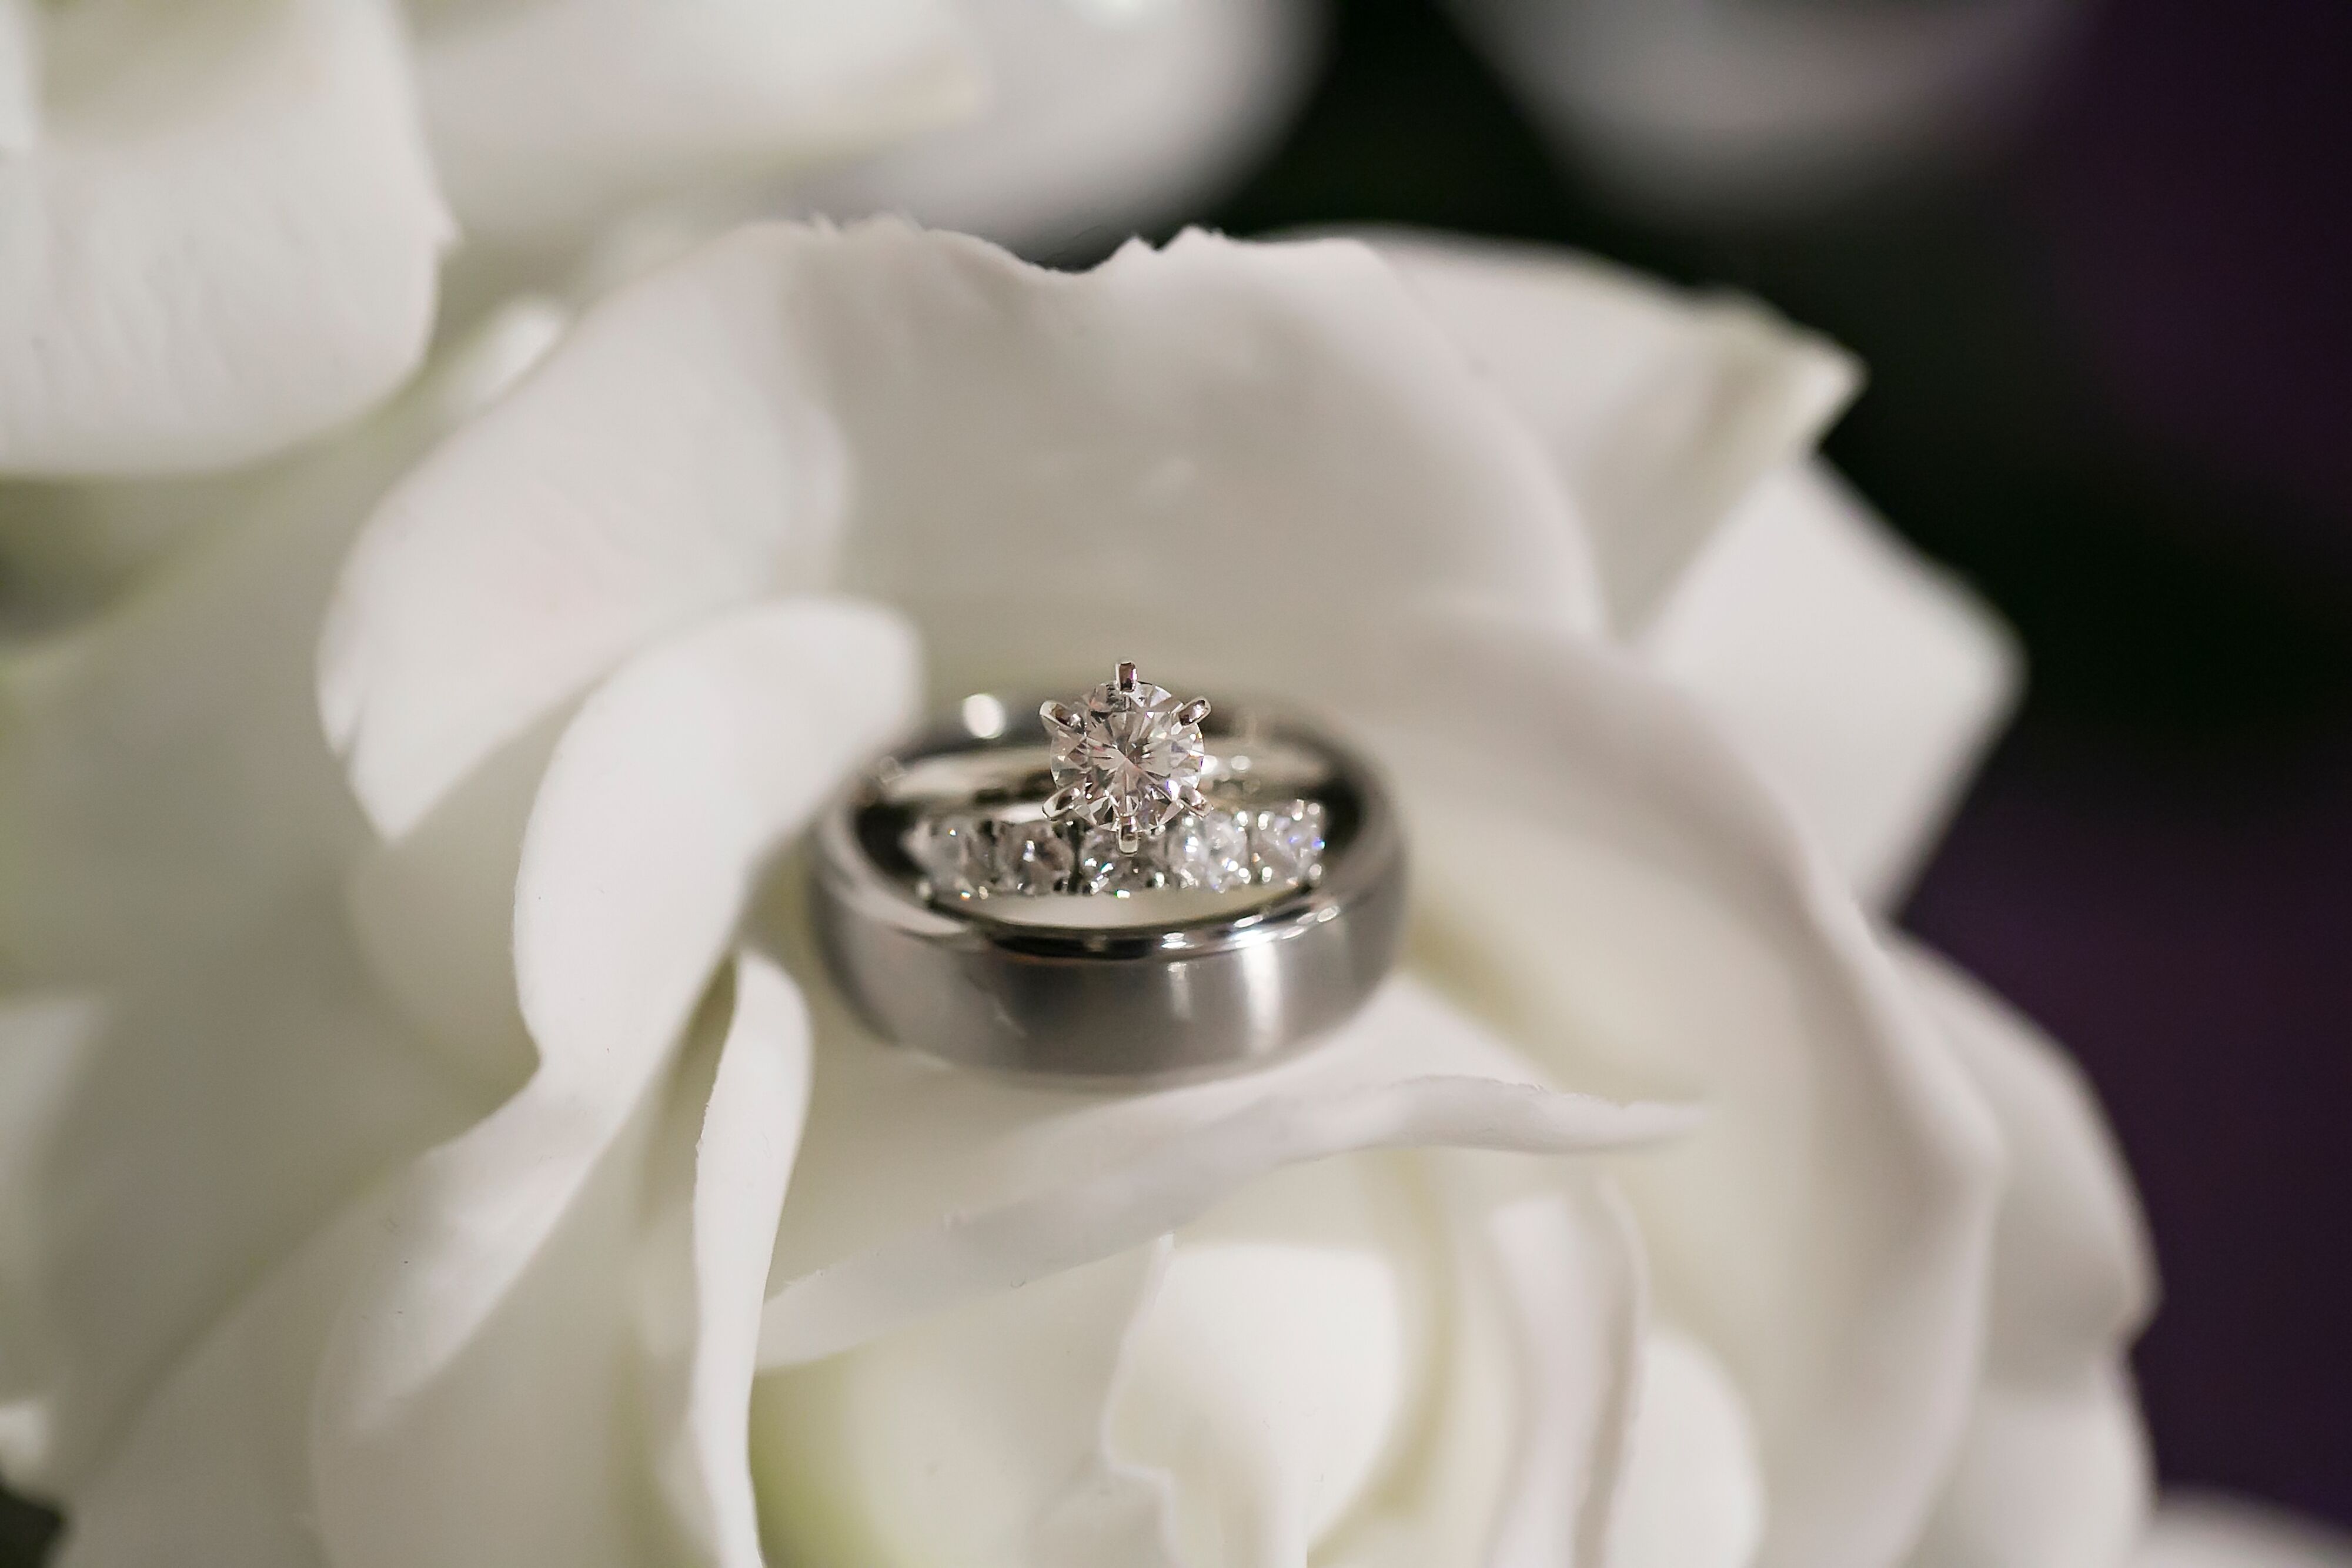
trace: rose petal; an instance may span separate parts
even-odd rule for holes
[[[529,1086],[471,1134],[422,1162],[411,1180],[404,1270],[355,1324],[352,1401],[357,1410],[393,1401],[436,1375],[472,1333],[634,1113],[727,945],[762,861],[854,765],[907,721],[913,702],[912,651],[899,625],[879,612],[844,601],[783,601],[722,617],[630,663],[595,695],[567,727],[540,787],[522,846],[514,903],[517,997],[541,1062]],[[369,1354],[368,1324],[397,1317],[413,1296],[418,1312]]]
[[[1606,1182],[1554,1166],[1499,1163],[1481,1155],[1441,1152],[1413,1155],[1411,1164],[1429,1177],[1448,1253],[1433,1270],[1444,1293],[1444,1357],[1428,1369],[1417,1447],[1360,1513],[1317,1548],[1313,1562],[1331,1568],[1515,1568],[1523,1563],[1598,1563],[1633,1413],[1643,1295],[1638,1237]]]
[[[797,1197],[784,1217],[761,1350],[763,1366],[796,1365],[837,1354],[927,1313],[1134,1247],[1193,1218],[1244,1183],[1290,1164],[1357,1149],[1453,1146],[1564,1153],[1614,1149],[1674,1134],[1691,1124],[1683,1107],[1617,1104],[1538,1087],[1526,1066],[1411,982],[1396,981],[1339,1034],[1292,1062],[1239,1079],[1141,1093],[1055,1089],[945,1069],[878,1045],[812,986],[819,1043],[816,1097]],[[793,968],[815,972],[804,944],[794,944]]]
[[[457,1091],[378,1005],[324,893],[233,930],[219,943],[121,981],[85,1018],[68,1072],[38,1115],[11,1134],[12,1195],[38,1223],[3,1238],[11,1256],[0,1267],[9,1316],[35,1331],[9,1347],[34,1364],[10,1367],[12,1383],[37,1387],[49,1430],[37,1472],[16,1476],[78,1509],[93,1472],[115,1458],[127,1426],[173,1364],[262,1278],[390,1164],[450,1132],[483,1108]]]
[[[646,1100],[733,929],[761,863],[855,762],[906,722],[913,701],[912,651],[898,623],[869,608],[820,601],[786,601],[720,618],[630,663],[586,703],[554,751],[525,836],[515,896],[517,995],[541,1063],[523,1091],[465,1134],[417,1161],[401,1180],[380,1249],[360,1278],[323,1376],[316,1453],[322,1519],[341,1563],[409,1561],[420,1512],[446,1532],[433,1560],[499,1563],[629,1562],[630,1541],[600,1527],[607,1515],[583,1501],[625,1487],[611,1466],[612,1394],[582,1369],[608,1367],[616,1325],[614,1215],[625,1212],[643,1153]],[[740,1548],[740,1512],[713,1500],[714,1540]],[[532,1436],[562,1426],[565,1452]],[[556,1389],[511,1369],[541,1367]]]
[[[1734,513],[1673,591],[1641,642],[1645,657],[1676,684],[1696,694],[1824,844],[1865,902],[1883,908],[1895,902],[1942,828],[1978,758],[2011,710],[2021,681],[2021,659],[2011,633],[1964,588],[1915,554],[1826,468],[1812,464],[1769,476]]]
[[[450,236],[415,119],[400,25],[387,0],[196,1],[160,7],[111,0],[41,9],[10,0],[7,23],[17,68],[0,70],[0,98],[19,151],[0,156],[0,470],[59,474],[151,472],[225,465],[254,459],[348,418],[384,394],[421,361],[432,321],[438,254]]]
[[[397,837],[484,757],[646,640],[713,609],[791,586],[834,582],[896,602],[923,624],[933,669],[975,684],[1090,666],[1106,648],[1250,671],[1410,601],[1496,606],[1565,626],[1591,623],[1592,580],[1542,456],[1372,256],[1349,243],[1256,247],[1192,235],[1158,252],[1137,247],[1076,277],[1032,268],[974,241],[872,223],[839,232],[779,226],[745,230],[624,289],[595,309],[528,383],[436,453],[379,511],[350,561],[321,660],[322,706],[358,795],[381,829]],[[1063,564],[1132,591],[1063,593]]]
[[[1955,1568],[2035,1561],[2096,1566],[2122,1563],[2143,1529],[2151,1492],[2150,1462],[2125,1356],[2153,1305],[2155,1287],[2148,1248],[2122,1159],[2079,1072],[2050,1042],[1982,989],[1932,956],[1908,948],[1905,966],[2000,1120],[2009,1152],[2008,1179],[1998,1219],[1986,1380],[1955,1473],[1915,1562],[1918,1568]]]
[[[62,993],[0,997],[0,1406],[38,1394],[58,1354],[47,1321],[47,1290],[41,1275],[46,1225],[37,1200],[40,1170],[52,1155],[53,1132],[102,1024],[101,1010],[89,998]],[[0,1441],[0,1470],[21,1483],[38,1467],[40,1456],[25,1445]]]
[[[414,1224],[417,1170],[396,1186],[367,1253],[355,1263],[344,1311],[322,1356],[310,1450],[317,1513],[328,1560],[339,1564],[622,1565],[671,1558],[723,1568],[757,1568],[756,1521],[743,1453],[760,1288],[796,1131],[806,1048],[805,1022],[787,981],[749,963],[738,970],[733,1008],[709,1008],[663,1087],[627,1110],[627,1120],[582,1171],[564,1159],[551,1175],[576,1181],[545,1230],[502,1252],[467,1257]],[[452,1311],[468,1286],[496,1299],[445,1362],[396,1391],[378,1383],[402,1314]],[[509,1195],[477,1186],[473,1225],[496,1228],[522,1207]],[[383,1288],[387,1268],[439,1272],[440,1300]],[[481,1145],[497,1115],[441,1152]],[[446,1334],[448,1318],[419,1325]]]
[[[0,0],[0,156],[23,154],[32,148],[40,133],[40,17],[31,0]]]
[[[770,1251],[807,1106],[809,1059],[808,1022],[796,988],[763,959],[740,954],[735,970],[732,1022],[707,1092],[679,1096],[690,1116],[674,1116],[668,1148],[656,1156],[677,1169],[653,1171],[649,1185],[674,1207],[657,1218],[649,1276],[676,1289],[652,1293],[645,1312],[656,1476],[693,1561],[720,1568],[762,1568],[757,1501],[747,1461],[754,1364]]]
[[[1767,1505],[1760,1460],[1739,1394],[1717,1362],[1697,1341],[1669,1330],[1653,1333],[1643,1348],[1639,1405],[1606,1560],[1612,1568],[1743,1568],[1752,1561],[1762,1538]]]
[[[1168,1492],[1167,1531],[1179,1563],[1216,1562],[1233,1568],[1300,1568],[1418,1442],[1429,1363],[1443,1322],[1443,1239],[1431,1228],[1427,1187],[1404,1156],[1360,1155],[1289,1167],[1246,1186],[1178,1232],[1150,1302],[1130,1333],[1108,1410],[1111,1451],[1160,1480]],[[1107,1561],[1098,1552],[1068,1553],[1073,1565]]]
[[[1519,1200],[1493,1212],[1476,1239],[1500,1284],[1516,1352],[1519,1399],[1513,1445],[1486,1559],[1493,1564],[1598,1562],[1602,1554],[1634,1413],[1638,1350],[1644,1288],[1635,1229],[1612,1193],[1587,1186]]]
[[[2167,1500],[2157,1511],[2152,1528],[2130,1562],[2133,1568],[2352,1568],[2352,1537],[2266,1504],[2221,1496],[2192,1495]]]
[[[572,1222],[572,1265],[614,1264],[513,1333],[529,1344],[467,1391],[476,1400],[457,1460],[509,1484],[504,1521],[535,1544],[546,1531],[587,1533],[592,1546],[566,1563],[625,1562],[628,1536],[688,1542],[685,1559],[722,1568],[755,1568],[759,1562],[742,1444],[761,1279],[796,1124],[806,1032],[788,982],[754,958],[740,961],[726,1031],[688,1056],[660,1138],[643,1129],[628,1172],[649,1185],[647,1220],[628,1181],[610,1181]],[[93,1479],[72,1492],[63,1563],[74,1568],[121,1568],[179,1560],[292,1568],[372,1560],[320,1535],[312,1466],[333,1474],[336,1456],[310,1450],[315,1375],[356,1282],[369,1276],[398,1220],[389,1186],[354,1204],[251,1292],[175,1366]],[[499,1517],[466,1514],[464,1487],[398,1515],[368,1546],[457,1564],[506,1543]],[[641,1478],[604,1472],[644,1431],[615,1428],[648,1393],[658,1462],[673,1512],[650,1520],[639,1504]],[[661,1289],[632,1325],[625,1308],[635,1247]],[[484,1437],[502,1413],[524,1425],[521,1439],[499,1447]],[[560,1510],[532,1498],[531,1485],[566,1490]],[[625,1382],[632,1354],[642,1354],[643,1385]],[[486,1560],[517,1563],[543,1560],[521,1553]]]
[[[163,1379],[122,1442],[70,1500],[70,1519],[54,1568],[140,1568],[167,1561],[237,1564],[239,1568],[324,1568],[329,1560],[315,1528],[305,1444],[314,1368],[357,1261],[374,1242],[383,1213],[380,1201],[359,1201],[250,1291]]]
[[[522,1086],[538,1059],[521,1011],[514,964],[515,894],[528,821],[563,724],[547,721],[501,749],[400,840],[373,845],[352,859],[345,881],[345,906],[355,939],[390,999],[458,1072],[500,1102]]]
[[[1147,1565],[1213,1561],[1255,1568],[1404,1564],[1437,1568],[1595,1560],[1615,1454],[1629,1412],[1641,1291],[1631,1228],[1593,1183],[1549,1166],[1499,1166],[1470,1155],[1421,1154],[1300,1165],[1240,1188],[1174,1238],[966,1302],[761,1384],[757,1458],[773,1552],[782,1558],[926,1567],[932,1563]]]
[[[20,974],[111,979],[155,952],[217,944],[223,932],[293,888],[309,889],[363,841],[364,829],[317,727],[312,671],[318,623],[340,558],[371,503],[427,443],[503,389],[561,330],[560,315],[527,301],[490,318],[369,423],[330,445],[238,479],[153,487],[148,517],[183,536],[180,549],[129,595],[68,632],[0,652],[0,824],[7,824],[8,874],[0,877],[0,948]]]
[[[968,232],[1034,254],[1108,243],[1207,208],[1285,127],[1310,84],[1323,21],[1313,0],[964,0],[991,86],[981,117],[793,189],[797,209],[842,215],[878,212],[907,214],[929,225]]]
[[[950,1561],[963,1568],[1180,1568],[1161,1529],[1162,1483],[1109,1457],[1105,1428],[1111,1387],[1135,1320],[1151,1293],[1165,1239],[1030,1282],[1021,1290],[981,1297],[836,1356],[761,1379],[755,1396],[752,1449],[768,1543],[776,1562],[852,1563],[880,1568],[928,1568]]]
[[[842,158],[944,122],[974,108],[982,89],[981,63],[950,7],[940,0],[775,0],[754,5],[734,0],[532,0],[497,7],[424,6],[418,21],[419,82],[436,162],[469,240],[499,246],[576,238],[628,206],[685,189]]]
[[[339,862],[365,832],[315,726],[308,664],[332,563],[370,495],[435,430],[498,384],[540,333],[505,317],[349,440],[233,485],[191,486],[209,502],[248,508],[199,523],[183,555],[131,595],[75,632],[14,653],[0,674],[9,711],[0,720],[0,821],[7,823],[9,875],[0,879],[0,941],[18,976],[89,990],[96,1023],[68,1089],[25,1134],[37,1144],[25,1201],[48,1221],[1,1273],[33,1281],[49,1339],[38,1376],[50,1429],[49,1485],[71,1493],[163,1370],[257,1279],[385,1164],[438,1139],[485,1107],[384,1009],[346,934],[333,884]]]
[[[1689,296],[1574,252],[1385,231],[1371,236],[1429,310],[1542,440],[1591,536],[1612,621],[1629,630],[1643,627],[1685,566],[1759,478],[1808,450],[1850,400],[1860,380],[1859,365],[1831,343],[1792,328],[1762,307],[1731,296]]]
[[[1621,657],[1591,644],[1486,623],[1394,631],[1386,643],[1351,651],[1355,668],[1328,689],[1356,714],[1397,776],[1412,827],[1423,923],[1414,964],[1540,1061],[1557,1080],[1620,1098],[1697,1096],[1709,1106],[1703,1131],[1625,1169],[1621,1180],[1641,1223],[1663,1315],[1705,1342],[1730,1371],[1755,1421],[1772,1507],[1762,1562],[1815,1568],[1891,1562],[1916,1534],[1945,1470],[1976,1382],[1999,1160],[1990,1113],[1871,933],[1840,877],[1811,849],[1687,701]]]
[[[341,548],[362,505],[324,506],[310,485],[263,488],[251,515],[211,538],[150,590],[68,633],[0,655],[0,821],[8,824],[9,875],[0,879],[0,947],[33,974],[109,978],[153,953],[205,942],[320,873],[363,832],[315,726],[304,659]]]

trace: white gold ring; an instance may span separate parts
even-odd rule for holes
[[[811,885],[814,927],[833,974],[852,1006],[880,1036],[962,1063],[1090,1078],[1162,1079],[1225,1071],[1286,1053],[1352,1016],[1392,965],[1404,921],[1404,854],[1400,826],[1378,773],[1318,725],[1274,706],[1178,699],[1127,665],[1076,703],[1015,704],[984,694],[875,761],[818,822]]]

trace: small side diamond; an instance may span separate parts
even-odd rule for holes
[[[1091,829],[1084,834],[1077,852],[1076,891],[1096,894],[1132,893],[1147,890],[1154,884],[1153,872],[1140,854],[1122,853],[1118,847],[1115,829]]]
[[[1251,837],[1251,850],[1258,881],[1269,883],[1299,883],[1312,880],[1318,872],[1325,846],[1326,808],[1318,801],[1299,800],[1259,812]]]
[[[1166,830],[1157,848],[1159,861],[1171,884],[1181,888],[1223,892],[1248,885],[1252,879],[1247,812],[1222,810],[1185,815]]]
[[[1031,895],[1051,894],[1065,887],[1077,857],[1067,840],[1050,823],[1034,822],[1000,826],[997,834],[993,884],[997,892]]]
[[[963,897],[985,896],[995,878],[994,847],[977,821],[970,818],[951,817],[927,821],[909,833],[905,844],[909,855],[924,872],[938,895]]]

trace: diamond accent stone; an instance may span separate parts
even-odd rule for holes
[[[1040,821],[1000,826],[996,837],[992,887],[1000,893],[1036,896],[1060,892],[1066,883],[1077,857],[1067,839],[1053,824]]]
[[[1251,850],[1257,880],[1263,883],[1304,883],[1318,875],[1326,842],[1327,810],[1320,802],[1299,800],[1258,812],[1251,837]]]
[[[1077,852],[1077,871],[1074,891],[1084,894],[1112,894],[1147,891],[1160,883],[1160,873],[1150,855],[1120,852],[1115,829],[1098,828],[1085,831]]]
[[[1118,676],[1092,689],[1076,708],[1048,703],[1042,711],[1051,743],[1051,768],[1059,803],[1054,809],[1097,826],[1120,826],[1135,838],[1155,834],[1185,811],[1197,796],[1207,755],[1199,720],[1206,704],[1179,701],[1164,688],[1138,678],[1131,665],[1121,665]]]
[[[1253,879],[1247,811],[1223,809],[1184,815],[1168,828],[1157,843],[1157,858],[1171,884],[1181,888],[1223,892],[1249,885]]]
[[[952,817],[928,821],[908,837],[906,850],[939,892],[966,896],[990,888],[995,881],[995,848],[982,823],[970,817]]]

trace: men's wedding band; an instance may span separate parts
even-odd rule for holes
[[[1392,803],[1376,770],[1307,718],[1269,706],[1177,700],[1126,665],[1076,704],[1017,702],[983,693],[871,764],[819,820],[812,870],[813,924],[828,965],[853,1008],[879,1036],[960,1064],[1095,1080],[1186,1080],[1272,1061],[1337,1028],[1360,1007],[1394,963],[1405,916],[1405,851]]]

